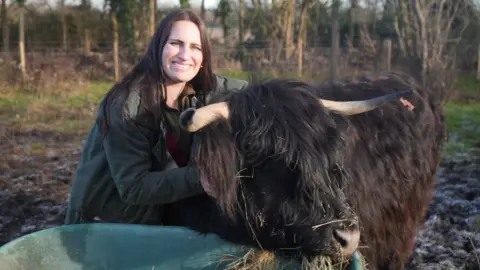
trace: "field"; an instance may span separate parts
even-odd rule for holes
[[[21,235],[62,223],[64,218],[65,204],[82,146],[82,141],[93,123],[98,103],[113,82],[93,81],[83,84],[63,84],[53,89],[38,91],[18,88],[0,89],[0,245]],[[479,269],[480,265],[480,105],[480,82],[473,78],[466,76],[460,78],[454,98],[445,105],[445,110],[449,134],[444,160],[440,169],[437,191],[429,211],[424,230],[418,234],[415,251],[410,262],[409,269]],[[246,74],[225,74],[241,78]]]

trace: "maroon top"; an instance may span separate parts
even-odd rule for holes
[[[178,143],[178,138],[174,136],[174,134],[170,132],[170,131],[167,127],[166,132],[166,134],[167,148],[170,154],[175,161],[178,166],[182,167],[186,165],[188,161],[188,157],[181,149],[179,144]]]

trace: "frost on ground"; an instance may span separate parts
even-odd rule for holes
[[[417,235],[416,244],[407,269],[443,269],[447,270],[464,269],[469,270],[480,269],[480,160],[472,155],[464,154],[449,158],[444,162],[439,170],[439,177],[435,194],[427,214],[425,226]]]
[[[22,133],[8,134],[0,140],[0,245],[25,234],[58,225],[63,223],[67,198],[81,149],[79,142],[74,143],[74,136],[49,133],[31,132]],[[439,178],[435,195],[428,212],[424,228],[418,234],[414,252],[406,269],[424,269],[467,270],[480,269],[480,160],[473,158],[473,155],[460,155],[443,162],[439,171]]]

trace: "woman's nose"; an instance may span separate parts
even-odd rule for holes
[[[178,55],[180,57],[185,60],[189,58],[191,54],[190,51],[190,49],[186,46],[182,46]]]

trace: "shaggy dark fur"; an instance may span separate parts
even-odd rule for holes
[[[203,233],[214,233],[230,241],[277,251],[281,250],[303,256],[324,255],[338,259],[333,229],[359,226],[362,234],[359,251],[366,257],[370,269],[401,269],[412,249],[415,234],[423,220],[435,182],[435,172],[440,158],[445,131],[440,103],[405,74],[391,73],[373,78],[361,77],[330,84],[311,85],[289,80],[274,80],[251,86],[241,92],[217,94],[211,102],[228,100],[231,117],[230,121],[218,120],[196,134],[196,150],[193,156],[201,178],[213,185],[218,196],[216,202],[206,196],[190,198],[167,207],[165,224],[186,226]],[[398,100],[366,113],[345,117],[326,110],[317,101],[317,97],[334,100],[362,100],[405,89],[412,89],[415,93],[409,101],[416,107],[410,112]]]

